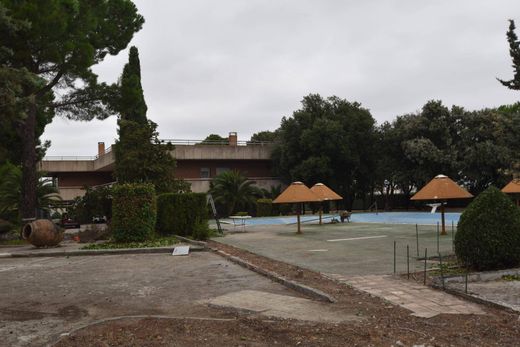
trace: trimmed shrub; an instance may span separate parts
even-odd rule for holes
[[[207,220],[205,221],[197,221],[193,227],[193,230],[191,235],[193,239],[203,241],[208,239],[210,235],[211,231],[208,225]]]
[[[158,204],[157,231],[163,235],[168,235],[193,236],[195,225],[198,223],[207,223],[208,217],[208,211],[206,205],[206,194],[202,193],[166,193],[158,196]]]
[[[152,184],[130,183],[128,184],[119,184],[114,186],[112,192],[113,199],[112,204],[112,219],[111,226],[113,238],[117,242],[141,242],[149,239],[153,234],[156,222],[157,212],[155,189]]]
[[[511,267],[520,263],[520,209],[514,205],[510,198],[493,186],[479,195],[465,210],[461,216],[454,242],[456,255],[462,262],[479,270],[490,270]]]
[[[258,199],[256,202],[256,215],[257,217],[261,217],[272,216],[273,214],[273,209],[272,200],[270,199]]]

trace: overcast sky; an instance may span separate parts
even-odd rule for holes
[[[520,100],[520,92],[511,91],[500,85],[495,78],[509,79],[513,74],[505,35],[509,19],[515,19],[520,28],[520,0],[391,0],[351,1],[271,0],[202,1],[140,0],[134,2],[147,22],[131,43],[139,48],[142,71],[142,81],[150,119],[159,124],[160,138],[201,139],[213,132],[225,136],[231,131],[238,132],[239,140],[247,140],[254,132],[277,129],[281,119],[300,107],[302,97],[310,93],[339,97],[362,103],[379,123],[405,113],[416,112],[429,99],[439,99],[449,106],[455,104],[470,109],[499,106]],[[98,140],[112,145],[117,135],[115,116],[105,121],[79,122],[69,121],[56,117],[52,124],[48,125],[43,138],[53,141],[47,155],[96,155]],[[127,50],[114,57],[109,57],[95,69],[102,81],[113,82],[117,80],[127,59]]]

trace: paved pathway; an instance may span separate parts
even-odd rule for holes
[[[421,285],[417,283],[402,280],[386,275],[381,276],[377,275],[357,276],[350,277],[334,274],[326,275],[331,278],[350,285],[355,288],[366,292],[412,311],[414,316],[429,318],[441,314],[485,314],[485,312],[476,304],[460,299],[453,295]]]

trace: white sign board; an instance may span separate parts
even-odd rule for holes
[[[175,256],[187,255],[189,254],[189,250],[190,246],[178,246],[174,248],[172,255]]]

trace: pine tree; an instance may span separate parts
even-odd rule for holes
[[[514,72],[514,78],[510,80],[506,81],[499,79],[497,80],[509,89],[520,90],[520,42],[515,32],[515,28],[516,29],[514,20],[510,20],[509,29],[507,33],[507,41],[508,39],[510,50],[509,48],[510,55],[512,59]]]

